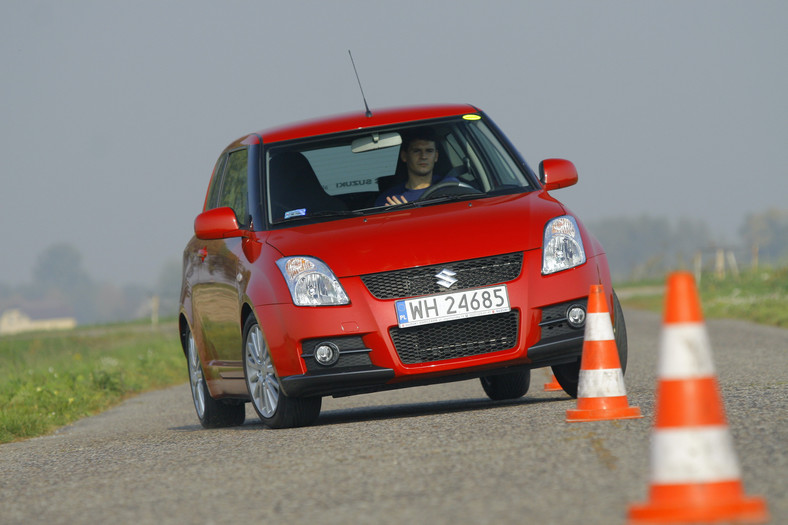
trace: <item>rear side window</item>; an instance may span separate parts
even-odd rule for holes
[[[250,221],[248,207],[248,184],[247,173],[248,157],[246,148],[232,152],[217,163],[217,173],[214,177],[208,196],[207,209],[222,207],[229,207],[233,209],[240,224],[248,225]]]
[[[217,161],[206,200],[205,211],[218,207],[218,202],[220,193],[221,183],[223,179],[224,171],[226,165],[227,155],[223,154]]]
[[[225,179],[222,185],[220,201],[220,206],[228,206],[234,210],[239,221],[244,224],[248,224],[249,218],[247,192],[247,150],[243,149],[230,153],[225,174]]]

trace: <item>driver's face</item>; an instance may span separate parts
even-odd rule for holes
[[[406,151],[401,152],[401,160],[406,163],[409,173],[420,176],[431,175],[438,158],[438,153],[434,141],[422,140],[414,140],[409,145]]]

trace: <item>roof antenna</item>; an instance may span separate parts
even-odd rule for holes
[[[348,51],[354,71],[357,79],[364,103],[366,111],[366,117],[372,117],[372,114],[367,103],[363,90],[357,70],[350,49]]]

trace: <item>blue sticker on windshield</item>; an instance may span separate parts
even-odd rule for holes
[[[290,217],[305,216],[306,214],[306,208],[301,208],[303,209],[299,209],[288,211],[286,212],[284,218],[287,219],[292,218]]]

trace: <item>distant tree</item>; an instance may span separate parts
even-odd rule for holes
[[[788,257],[788,210],[769,209],[762,213],[748,215],[740,228],[739,233],[744,244],[758,256],[761,261],[775,262]]]
[[[10,287],[0,282],[0,312],[7,307],[20,304],[36,307],[57,305],[57,310],[64,315],[74,315],[80,324],[102,323],[134,320],[151,316],[154,296],[158,299],[160,316],[176,315],[180,293],[181,263],[176,259],[168,261],[162,268],[154,288],[137,284],[98,283],[93,280],[83,266],[82,257],[78,249],[69,243],[57,243],[46,248],[38,255],[33,268],[33,281]]]
[[[176,259],[171,259],[165,263],[160,272],[156,283],[155,292],[159,297],[160,301],[160,312],[162,316],[177,315],[181,288],[182,264],[180,260]]]
[[[79,322],[92,322],[96,320],[96,303],[95,299],[96,291],[94,283],[82,266],[82,257],[79,251],[72,245],[65,243],[59,243],[46,248],[38,257],[33,269],[33,290],[44,296],[53,296],[60,295],[72,307]]]
[[[96,322],[109,322],[133,320],[149,316],[150,290],[140,285],[131,284],[119,287],[111,283],[104,283],[96,287],[96,303],[98,304]]]
[[[702,221],[683,218],[673,223],[668,219],[644,215],[639,217],[625,217],[609,218],[592,222],[587,225],[592,234],[596,236],[606,250],[613,280],[636,280],[661,277],[669,270],[686,266],[695,253],[712,243],[712,237],[706,224]]]
[[[82,291],[85,287],[89,287],[92,283],[90,278],[82,266],[82,256],[74,246],[64,243],[59,243],[51,246],[44,250],[38,257],[33,270],[34,282],[43,287],[51,287],[66,291]]]

